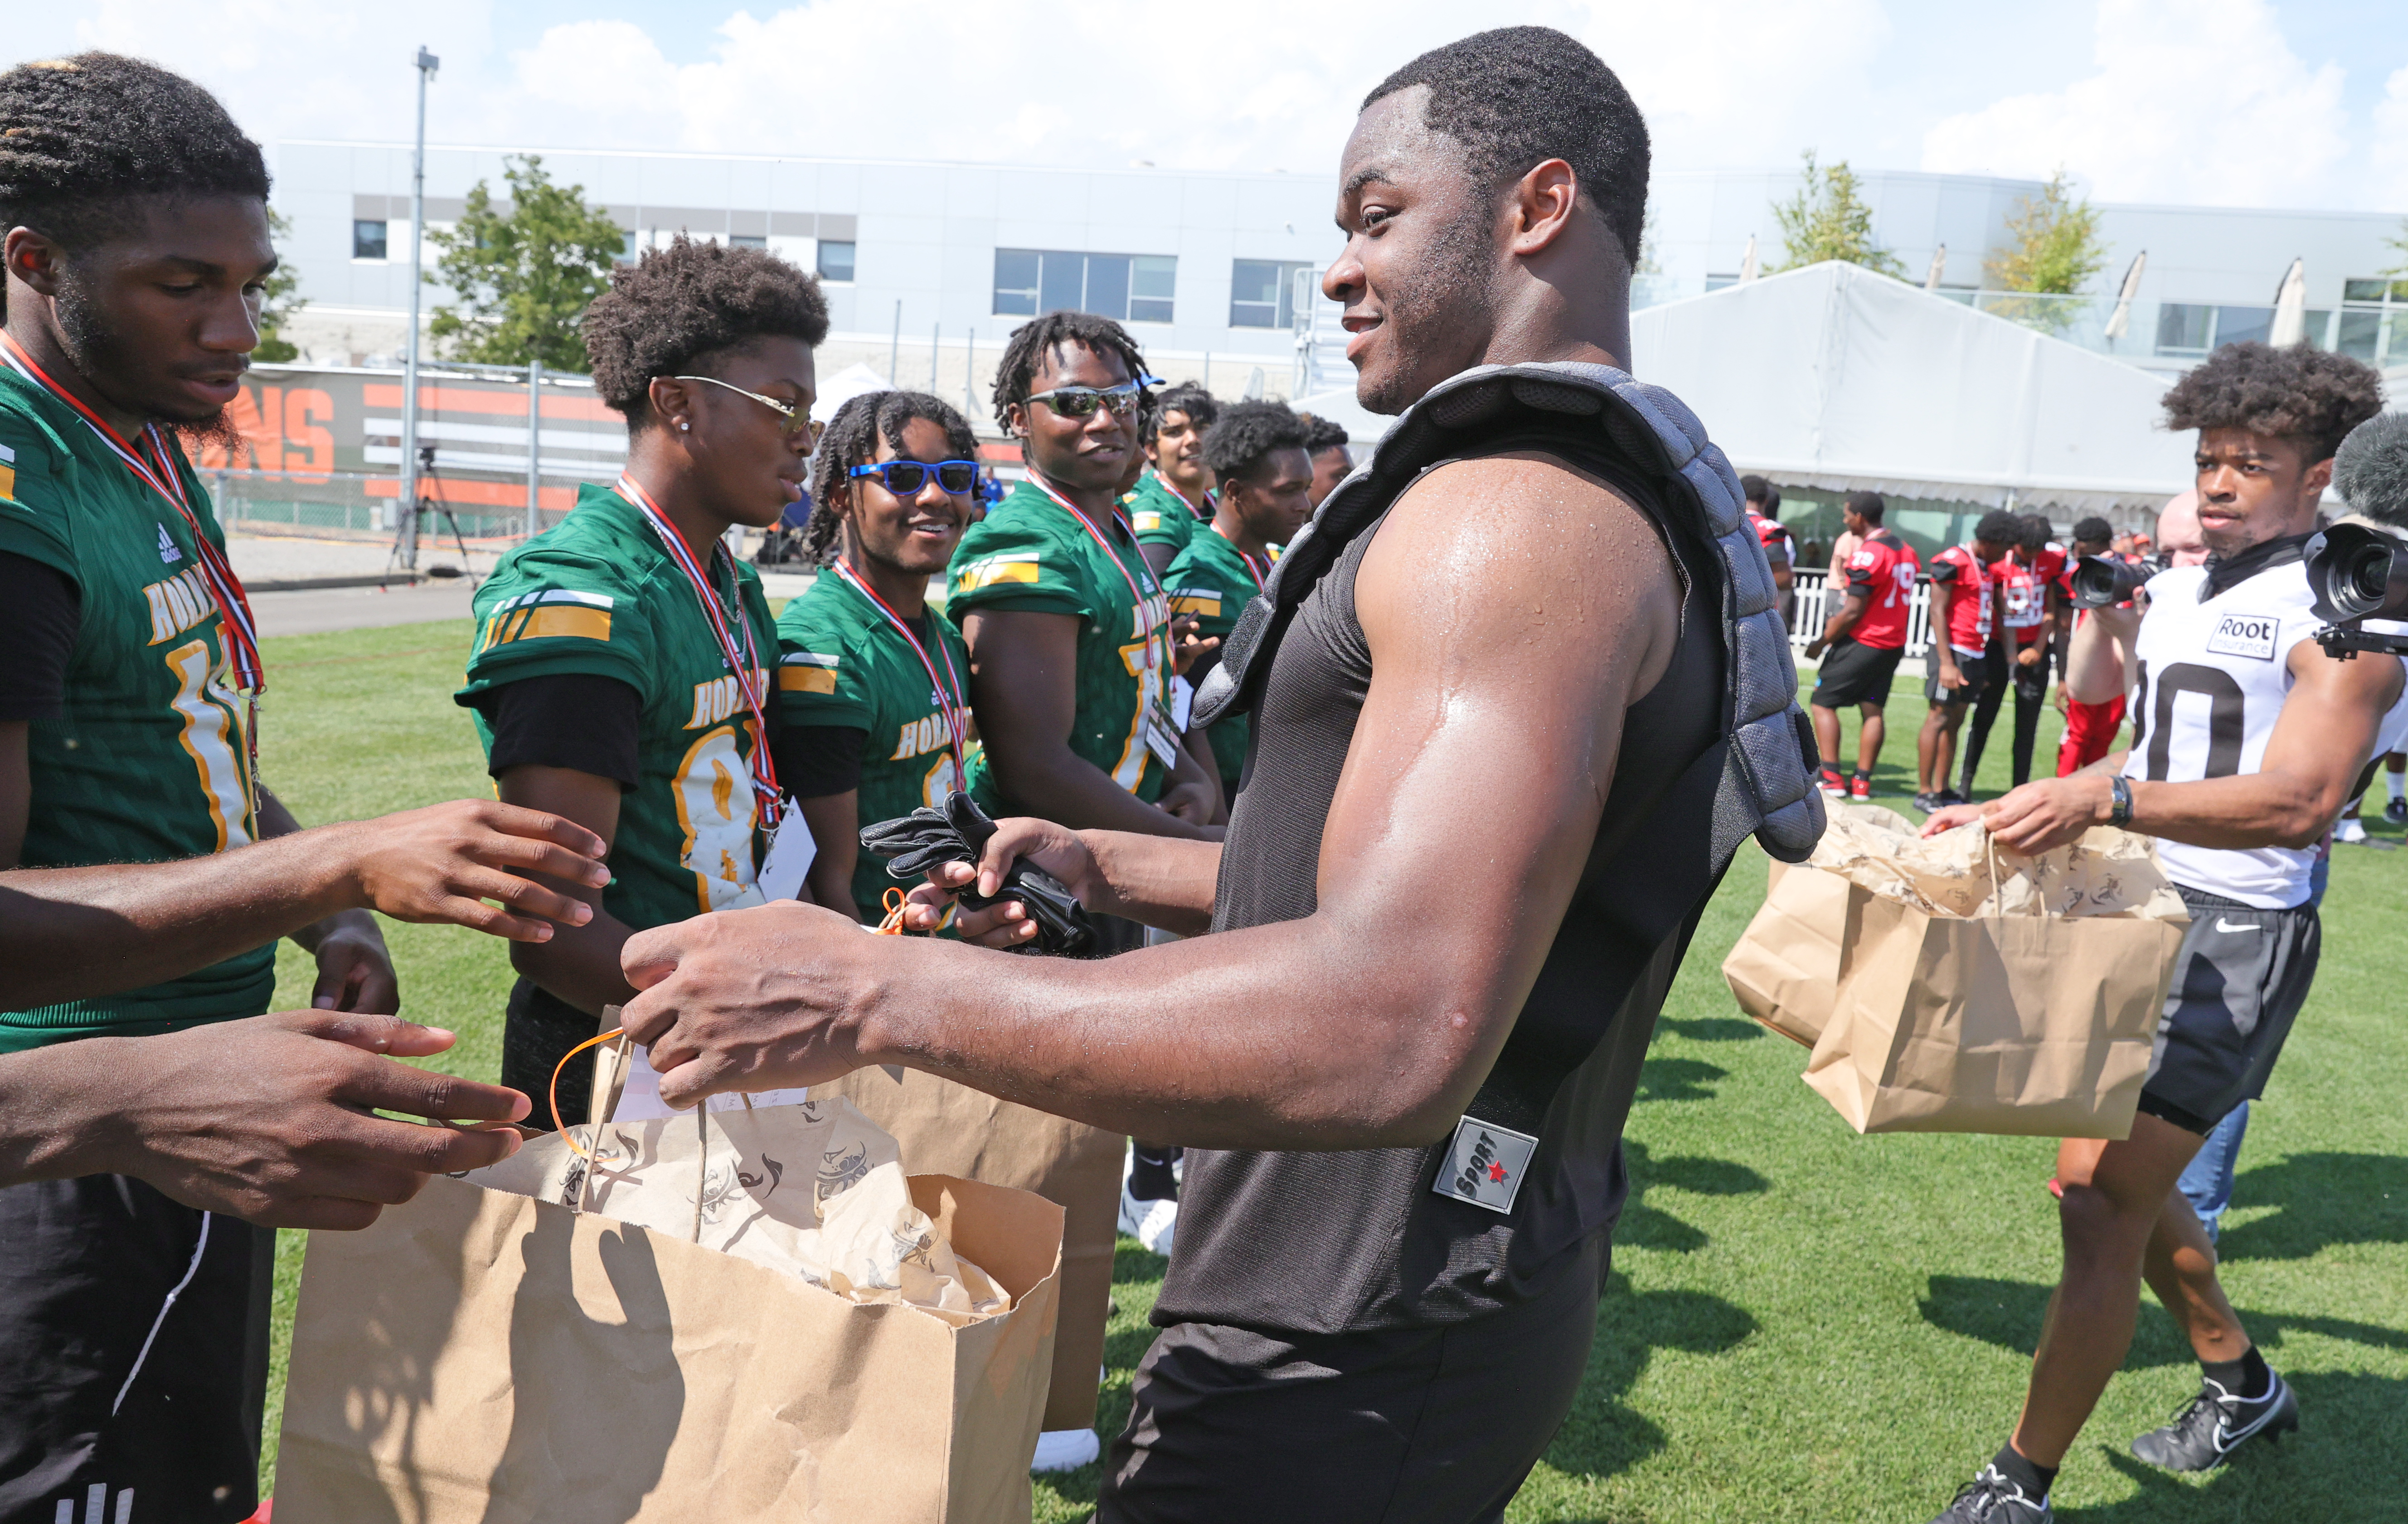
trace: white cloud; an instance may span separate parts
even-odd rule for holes
[[[2383,100],[2372,109],[2373,134],[2370,149],[2369,205],[2390,208],[2408,207],[2408,67],[2403,67],[2388,77]]]
[[[1921,165],[1925,170],[2040,177],[2063,164],[2083,178],[2100,199],[2253,207],[2355,204],[2362,194],[2340,174],[2352,149],[2340,65],[2310,69],[2289,48],[2267,0],[2100,0],[2094,39],[2096,72],[2056,92],[2013,95],[1936,123],[1925,136]]]

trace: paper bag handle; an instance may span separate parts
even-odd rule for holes
[[[2003,919],[2002,895],[1995,834],[1984,824],[1983,831],[1993,887],[1989,901],[1992,918]],[[2053,913],[2044,896],[2036,893],[2035,898],[2038,907],[2036,913],[2041,919],[2048,919]]]

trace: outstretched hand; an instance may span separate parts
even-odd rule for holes
[[[529,1102],[518,1092],[393,1061],[439,1053],[453,1046],[452,1033],[383,1017],[296,1010],[153,1036],[91,1040],[90,1057],[106,1061],[107,1084],[123,1097],[111,1104],[109,1137],[94,1161],[104,1170],[141,1177],[179,1202],[272,1227],[358,1230],[373,1223],[384,1206],[410,1201],[431,1175],[483,1168],[516,1152],[520,1136],[506,1124],[528,1115]],[[423,1125],[373,1115],[380,1109],[433,1119]]]
[[[911,890],[907,900],[904,927],[911,932],[936,931],[958,890],[968,890],[983,898],[999,892],[1016,860],[1025,860],[1049,873],[1091,910],[1097,908],[1098,879],[1093,856],[1075,832],[1043,819],[1019,816],[999,820],[977,864],[960,862],[940,864],[927,872],[925,883]],[[1039,930],[1020,901],[1009,900],[980,909],[960,908],[953,928],[963,940],[989,947],[1010,948],[1034,939]]]
[[[1980,823],[1991,833],[2000,848],[2029,857],[2073,841],[2105,819],[2109,787],[2103,776],[2078,775],[2071,777],[2036,780],[1984,804],[1951,805],[1929,816],[1919,833],[1926,838],[1962,825]]]
[[[462,800],[330,828],[344,834],[357,903],[404,921],[456,924],[512,940],[542,943],[553,934],[552,921],[582,926],[594,914],[588,904],[530,879],[532,874],[598,890],[610,881],[602,838],[564,817],[492,801]]]

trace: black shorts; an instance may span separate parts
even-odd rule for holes
[[[1977,701],[1989,684],[1992,676],[1989,654],[1969,657],[1959,650],[1957,665],[1962,684],[1952,691],[1942,686],[1936,646],[1927,657],[1926,695],[1932,704],[1970,705]]]
[[[2203,1136],[2242,1102],[2258,1098],[2313,982],[2320,953],[2320,919],[2313,904],[2270,911],[2177,884],[2193,918],[2178,954],[2138,1109]]]
[[[1893,677],[1902,657],[1902,648],[1871,648],[1843,637],[1826,649],[1811,701],[1816,706],[1834,708],[1867,703],[1879,707],[1887,702]]]
[[[1569,1414],[1585,1370],[1608,1254],[1606,1234],[1597,1233],[1533,1300],[1459,1323],[1347,1333],[1273,1335],[1218,1325],[1179,1323],[1161,1332],[1136,1374],[1130,1420],[1107,1458],[1096,1524],[1211,1524],[1228,1519],[1312,1520],[1316,1524],[1475,1524],[1498,1518]]]
[[[251,1517],[257,1505],[256,1478],[267,1372],[275,1234],[240,1220],[180,1205],[138,1179],[96,1175],[0,1189],[0,1524],[52,1524],[60,1518],[229,1524]]]

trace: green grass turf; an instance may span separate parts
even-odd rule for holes
[[[1579,1405],[1508,1514],[1513,1521],[1925,1520],[1991,1455],[2013,1423],[2057,1258],[2049,1143],[1975,1136],[1856,1137],[1799,1078],[1803,1051],[1737,1016],[1717,967],[1763,892],[1762,861],[1746,851],[1708,913],[1667,1009],[1627,1132],[1635,1184]],[[2203,1479],[2160,1475],[2129,1460],[2123,1447],[2195,1389],[2188,1354],[2163,1311],[2147,1300],[2134,1348],[2057,1482],[2057,1508],[2068,1524],[2207,1524],[2272,1516],[2307,1520],[2408,1519],[2395,1473],[2408,1431],[2408,1060],[2399,991],[2408,958],[2399,932],[2408,853],[2337,848],[2318,984],[2249,1132],[2225,1239],[2228,1288],[2270,1359],[2300,1389],[2304,1431]],[[485,792],[480,755],[466,715],[449,702],[469,634],[464,623],[269,641],[274,688],[264,721],[264,775],[306,823]],[[494,1076],[508,967],[501,945],[460,931],[388,925],[408,1015],[459,1031],[462,1044],[437,1064],[478,1078]],[[1123,1422],[1164,1261],[1122,1242],[1100,1425],[1109,1437]],[[1901,681],[1877,788],[1904,810],[1922,700]],[[1039,1519],[1074,1521],[1091,1512],[1099,1467],[1038,1484]],[[281,1235],[274,1402],[279,1403],[302,1235]],[[2012,699],[1982,768],[1985,793],[2006,784]],[[310,969],[286,947],[278,1004],[307,1004]],[[2059,734],[2053,711],[2041,727],[2043,772]],[[2374,834],[2396,847],[2401,833],[2376,819]]]

